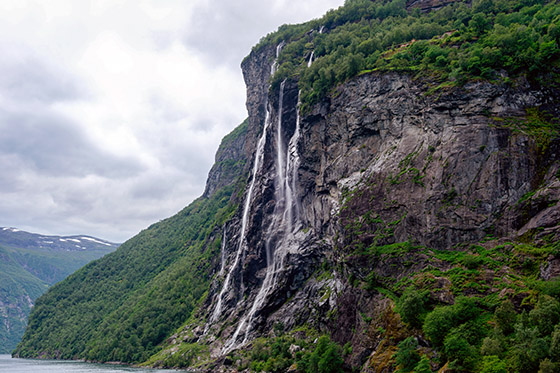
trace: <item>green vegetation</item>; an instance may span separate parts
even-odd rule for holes
[[[534,231],[514,241],[495,243],[493,236],[441,250],[418,245],[405,223],[414,218],[390,191],[406,184],[420,190],[426,187],[426,170],[437,148],[422,143],[399,163],[387,178],[363,180],[367,186],[342,191],[343,201],[338,218],[341,226],[333,240],[339,247],[328,253],[309,281],[340,280],[356,315],[346,315],[338,308],[317,307],[309,312],[322,329],[284,331],[280,325],[252,342],[248,349],[231,352],[224,361],[242,370],[274,372],[338,372],[347,369],[342,359],[364,345],[364,351],[376,351],[367,361],[384,371],[428,372],[445,367],[454,371],[493,372],[543,372],[560,370],[560,280],[546,281],[539,276],[550,257],[560,257],[560,246],[553,236],[534,244]],[[560,82],[557,72],[560,50],[560,8],[556,2],[540,0],[458,1],[437,11],[406,10],[404,0],[347,0],[344,6],[319,19],[301,25],[284,26],[261,41],[254,49],[272,48],[284,41],[277,72],[271,79],[272,90],[285,78],[297,80],[304,109],[335,92],[336,86],[358,75],[399,70],[430,83],[427,96],[452,86],[483,79],[504,84],[518,84],[524,75],[532,83],[546,78],[550,86]],[[236,195],[243,189],[242,174],[245,159],[222,159],[216,165],[229,183],[197,200],[175,216],[153,225],[121,246],[118,251],[85,267],[40,298],[30,317],[30,327],[16,352],[23,357],[46,356],[104,361],[145,362],[163,367],[194,367],[211,354],[206,346],[179,342],[161,350],[161,343],[188,323],[207,292],[219,257],[221,225],[238,209]],[[558,134],[556,119],[534,107],[514,118],[493,118],[493,124],[532,137],[542,155]],[[342,347],[323,334],[347,316],[353,338],[362,338],[359,344]],[[441,212],[465,203],[460,187],[442,182]],[[235,143],[247,131],[246,121],[223,140],[221,150]],[[538,197],[538,189],[521,197],[514,209],[524,209]],[[332,287],[324,286],[315,294],[325,304],[336,296]],[[216,336],[219,342],[233,326],[228,323]],[[453,159],[439,159],[445,169]],[[477,148],[480,153],[490,152],[484,145]],[[306,66],[312,52],[315,58],[310,67]],[[423,233],[438,235],[438,230]]]
[[[23,334],[26,326],[25,318],[29,313],[31,308],[28,299],[33,300],[37,298],[47,290],[48,284],[25,270],[12,259],[8,250],[0,247],[0,282],[0,304],[11,307],[2,307],[3,315],[3,321],[0,325],[0,353],[9,353],[15,346]]]
[[[558,63],[560,32],[560,10],[555,1],[535,0],[516,1],[506,0],[493,1],[474,0],[471,7],[466,1],[459,1],[440,10],[424,13],[417,10],[406,11],[406,0],[379,1],[361,0],[347,0],[342,8],[328,12],[324,17],[303,24],[280,27],[277,32],[268,35],[255,47],[256,51],[268,45],[276,46],[282,41],[287,42],[280,56],[278,73],[272,78],[273,87],[287,77],[297,79],[302,90],[302,102],[306,105],[312,104],[326,95],[338,84],[357,75],[373,71],[400,70],[431,77],[442,83],[441,88],[453,84],[461,84],[470,79],[508,79],[502,72],[512,75],[551,71]],[[314,63],[308,69],[307,62],[312,51],[314,55]],[[322,26],[324,31],[319,33]]]
[[[303,326],[286,333],[284,331],[283,324],[277,323],[274,327],[274,334],[268,337],[261,337],[254,340],[249,348],[244,351],[242,350],[232,352],[226,359],[236,361],[239,370],[247,370],[251,372],[278,372],[295,371],[299,373],[336,373],[343,372],[343,356],[352,352],[349,344],[342,347],[325,335],[320,335],[317,331]],[[165,364],[157,366],[174,366]]]
[[[33,302],[48,289],[48,287],[61,280],[77,269],[91,261],[100,257],[114,250],[113,248],[104,248],[73,251],[69,253],[65,251],[43,248],[30,248],[26,247],[28,243],[15,241],[4,247],[0,246],[0,353],[9,353],[14,349],[24,333],[27,321]],[[28,234],[30,236],[36,239],[36,235]]]
[[[207,290],[211,279],[213,265],[219,256],[222,223],[238,208],[231,198],[234,191],[243,189],[242,177],[238,174],[231,184],[216,191],[208,198],[201,197],[174,216],[151,226],[122,245],[117,251],[89,264],[52,288],[38,300],[30,315],[29,326],[15,353],[22,357],[35,357],[41,354],[65,359],[80,358],[98,361],[119,361],[133,363],[142,362],[158,351],[158,345],[188,319],[194,309]],[[188,353],[183,351],[184,361],[188,361]],[[245,134],[243,128],[237,135]]]

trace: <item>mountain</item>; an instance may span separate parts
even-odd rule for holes
[[[560,5],[552,1],[387,1],[347,0],[344,6],[308,23],[283,26],[260,41],[241,64],[247,88],[248,119],[222,141],[203,196],[175,216],[151,226],[110,254],[88,265],[54,287],[38,300],[15,356],[133,362],[158,367],[189,367],[205,371],[389,372],[394,371],[554,371],[560,365],[560,85]]]
[[[107,241],[88,236],[48,236],[30,233],[13,228],[5,227],[0,227],[0,353],[8,353],[12,351],[20,340],[24,332],[29,313],[36,299],[46,291],[48,287],[61,280],[77,269],[89,262],[115,250],[119,245]]]

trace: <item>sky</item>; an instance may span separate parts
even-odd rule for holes
[[[0,226],[15,227],[36,233],[59,235],[87,234],[115,242],[123,242],[151,224],[174,214],[201,195],[220,140],[246,118],[245,91],[239,63],[261,38],[286,23],[298,23],[322,16],[327,10],[342,5],[344,0],[150,0],[52,0],[46,1],[0,0]]]

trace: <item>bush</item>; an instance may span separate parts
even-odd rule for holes
[[[414,368],[414,373],[430,373],[432,372],[429,359],[424,355],[420,360],[416,366]]]
[[[418,346],[418,343],[415,337],[412,336],[407,338],[398,344],[398,350],[394,355],[396,363],[400,367],[399,371],[406,372],[411,372],[420,360],[420,356],[416,350]]]
[[[481,354],[489,356],[500,356],[504,350],[505,342],[501,339],[496,336],[491,337],[486,337],[483,341],[481,347]]]
[[[442,346],[445,338],[450,329],[454,327],[454,311],[451,306],[444,306],[442,307],[437,307],[430,313],[426,316],[423,328],[425,335],[437,346]]]
[[[549,359],[545,359],[540,362],[539,369],[538,373],[554,373],[558,372],[558,363],[553,362]]]
[[[534,372],[538,371],[540,361],[547,357],[548,353],[548,345],[546,339],[540,337],[537,328],[531,328],[520,323],[515,325],[514,344],[510,349],[508,355],[508,365],[512,371],[519,372]]]
[[[506,363],[498,358],[498,356],[491,355],[489,356],[484,356],[482,360],[482,365],[480,373],[507,373]]]
[[[505,335],[511,334],[514,330],[514,326],[517,318],[517,314],[510,300],[506,298],[496,309],[494,314],[497,328]]]
[[[427,292],[419,292],[413,288],[408,288],[400,298],[397,304],[397,309],[403,321],[414,327],[421,327],[426,311],[425,305],[426,303]]]
[[[321,336],[318,340],[314,350],[299,354],[297,364],[298,371],[308,373],[337,373],[342,371],[343,360],[341,356],[341,348],[335,343],[330,341],[330,339],[326,336]]]
[[[560,320],[560,304],[556,299],[545,295],[540,297],[536,306],[529,314],[532,324],[536,326],[541,336],[548,335],[552,333],[554,327]]]
[[[451,333],[444,339],[444,352],[451,364],[452,369],[457,370],[463,370],[472,371],[476,363],[477,353],[476,349],[471,345],[468,342],[465,338],[455,333]]]

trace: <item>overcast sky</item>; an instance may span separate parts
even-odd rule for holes
[[[152,0],[66,0],[0,0],[0,226],[15,227],[37,233],[62,235],[87,234],[118,242],[124,241],[151,224],[176,213],[201,194],[220,139],[246,117],[244,84],[239,64],[260,38],[285,23],[297,23],[320,17],[329,9],[341,6],[344,0]]]

